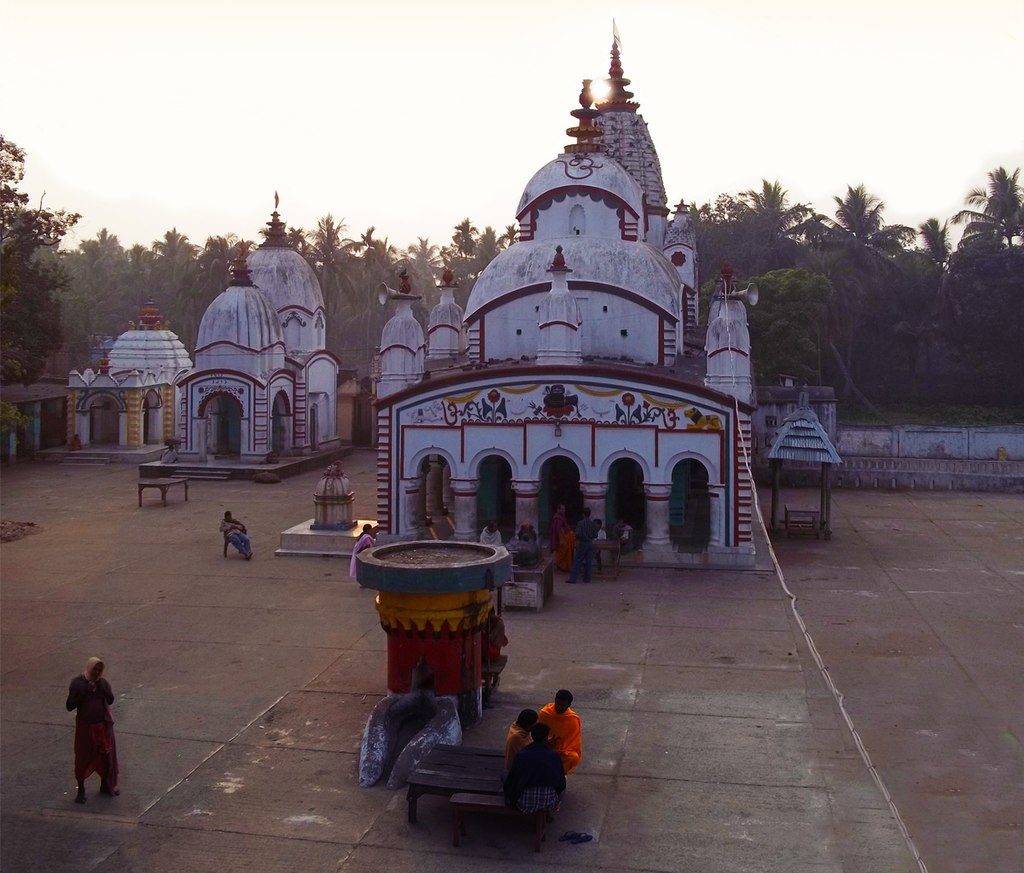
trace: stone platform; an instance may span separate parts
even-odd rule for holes
[[[307,455],[287,456],[272,464],[251,464],[233,460],[221,459],[211,460],[205,463],[183,460],[170,464],[157,461],[139,465],[139,478],[159,478],[177,476],[242,480],[251,480],[257,472],[273,472],[283,479],[314,470],[321,470],[330,464],[351,454],[354,447],[350,445],[343,445]]]
[[[309,519],[282,532],[280,536],[280,546],[275,552],[275,556],[301,556],[350,557],[355,544],[361,535],[363,526],[369,524],[376,527],[377,521],[369,519],[357,519],[354,527],[347,531],[327,530],[312,530],[313,519]]]

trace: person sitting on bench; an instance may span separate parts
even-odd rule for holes
[[[503,783],[505,801],[508,806],[512,806],[527,814],[536,813],[542,810],[554,810],[567,784],[560,756],[547,745],[549,730],[546,724],[538,722],[531,729],[532,742],[517,754],[510,770]]]
[[[531,568],[539,564],[541,555],[539,541],[534,527],[528,523],[523,523],[516,535],[509,543],[507,547],[512,554],[515,566],[525,568]]]
[[[582,760],[582,723],[578,714],[570,708],[574,696],[568,690],[562,689],[556,692],[554,702],[545,705],[539,712],[539,721],[549,726],[551,734],[551,745],[561,758],[566,775],[571,774]]]
[[[479,542],[484,545],[499,546],[503,545],[502,536],[496,521],[492,520],[487,522],[479,537]]]
[[[253,552],[246,528],[242,523],[233,518],[230,511],[226,511],[219,527],[220,531],[225,535],[228,542],[247,560],[251,560]]]
[[[538,715],[536,711],[531,709],[523,709],[508,730],[505,745],[505,772],[510,771],[518,753],[532,741],[530,732],[532,728],[538,721]]]

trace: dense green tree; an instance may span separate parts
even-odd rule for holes
[[[821,380],[827,307],[832,290],[828,277],[800,268],[774,270],[753,279],[761,295],[758,306],[747,310],[752,346],[756,351],[753,360],[756,379],[760,384],[774,384],[780,375],[790,375],[805,383],[818,384]]]
[[[968,243],[993,239],[998,239],[1009,248],[1013,248],[1015,239],[1024,235],[1024,192],[1021,188],[1019,167],[1010,173],[1002,166],[988,173],[988,188],[976,188],[971,190],[966,197],[968,208],[960,211],[953,218],[954,223],[965,224],[964,241]]]
[[[0,135],[0,318],[3,322],[0,335],[0,381],[30,383],[43,372],[48,356],[61,347],[63,339],[59,293],[67,285],[67,277],[60,262],[51,254],[80,217],[77,213],[47,209],[41,200],[37,207],[30,209],[27,194],[19,188],[24,178],[25,152],[14,143]]]

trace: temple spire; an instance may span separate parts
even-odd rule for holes
[[[620,110],[635,112],[639,104],[632,101],[634,94],[626,89],[632,80],[625,78],[620,56],[620,38],[613,21],[613,39],[610,57],[609,76],[607,80],[609,91],[607,98],[600,104],[601,111]]]
[[[278,213],[279,201],[278,191],[274,192],[274,210],[265,232],[265,239],[260,247],[289,247],[285,223],[281,221]]]
[[[236,248],[236,255],[229,268],[229,287],[245,287],[252,286],[252,278],[247,263],[247,246],[243,243],[239,243]]]
[[[570,114],[578,120],[578,124],[566,130],[567,135],[575,138],[577,142],[566,145],[565,152],[570,153],[594,153],[599,151],[600,147],[596,141],[602,134],[600,128],[596,126],[595,121],[600,115],[599,111],[593,108],[593,99],[590,88],[592,80],[584,78],[579,98],[580,108],[573,110]]]

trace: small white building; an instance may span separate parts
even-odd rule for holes
[[[72,371],[69,376],[68,444],[75,448],[88,448],[115,451],[119,449],[141,449],[147,446],[159,447],[175,437],[176,382],[191,370],[192,362],[179,338],[165,326],[156,305],[151,302],[142,307],[138,325],[133,324],[117,338],[107,357],[101,361],[98,370]]]
[[[685,333],[697,318],[695,243],[688,213],[681,207],[671,222],[656,150],[623,75],[617,46],[613,46],[608,99],[594,109],[586,81],[570,134],[577,140],[530,178],[518,204],[519,239],[495,258],[474,283],[463,317],[464,342],[449,329],[428,333],[424,368],[424,336],[406,299],[383,332],[377,389],[378,519],[387,536],[418,538],[439,512],[452,516],[455,539],[475,540],[486,521],[496,520],[507,536],[520,523],[531,522],[545,539],[554,509],[564,503],[572,521],[586,506],[607,525],[626,521],[641,537],[645,562],[740,565],[753,561],[751,518],[753,490],[742,452],[750,437],[749,343],[743,303],[723,286],[713,357]],[[452,322],[448,310],[431,316],[431,328]],[[444,348],[432,346],[440,333]]]
[[[210,304],[200,323],[195,354],[195,369],[179,381],[182,460],[236,459],[250,463],[263,463],[269,455],[309,454],[338,446],[337,405],[339,360],[324,348],[326,325],[324,301],[316,275],[308,263],[289,244],[277,211],[273,212],[265,242],[245,258],[239,257],[232,265],[229,286]]]

